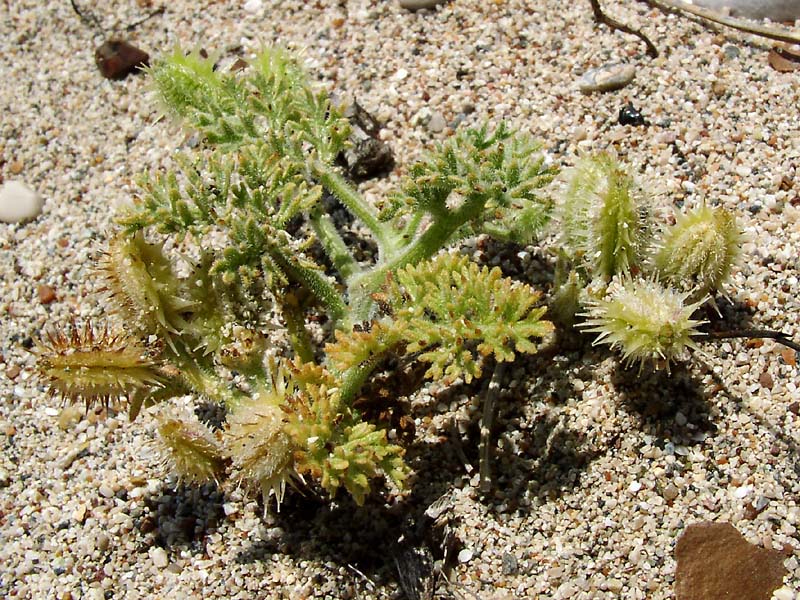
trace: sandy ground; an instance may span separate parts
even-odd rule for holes
[[[150,450],[153,425],[146,417],[130,425],[124,413],[82,415],[49,398],[33,376],[33,357],[26,350],[46,324],[101,316],[107,312],[93,268],[116,205],[132,196],[137,173],[163,167],[188,138],[161,122],[142,77],[105,81],[94,67],[93,52],[104,36],[79,21],[69,4],[21,0],[0,6],[0,178],[24,180],[45,197],[44,214],[29,224],[0,227],[0,596],[22,598],[400,598],[415,555],[432,542],[424,510],[439,497],[447,498],[444,516],[457,543],[457,563],[436,593],[458,598],[673,598],[674,543],[688,524],[704,520],[733,522],[750,542],[785,551],[788,574],[778,598],[793,598],[800,587],[798,373],[792,356],[771,342],[710,344],[671,379],[627,372],[606,352],[584,348],[518,361],[510,371],[497,418],[496,491],[482,499],[465,462],[477,465],[477,417],[480,387],[425,388],[413,397],[418,436],[408,455],[417,475],[407,498],[392,498],[379,488],[363,509],[342,496],[331,502],[291,493],[281,513],[263,516],[259,503],[235,490],[188,489],[162,477]],[[409,13],[391,1],[266,2],[253,14],[235,2],[175,1],[130,32],[126,28],[160,5],[144,1],[89,4],[107,34],[126,37],[155,56],[175,46],[202,47],[229,60],[274,42],[300,52],[325,87],[347,90],[387,125],[382,136],[393,146],[399,166],[388,178],[364,185],[372,199],[391,188],[413,160],[455,125],[503,119],[541,139],[555,163],[569,167],[581,153],[611,149],[629,163],[660,208],[713,201],[735,210],[749,238],[721,311],[732,324],[752,323],[798,336],[800,247],[800,72],[778,73],[766,62],[771,43],[654,11],[637,2],[607,2],[607,11],[647,31],[662,53],[652,61],[637,40],[593,25],[587,3],[455,0],[432,12]],[[581,95],[576,80],[589,68],[622,59],[636,65],[636,81],[621,91],[595,96]],[[541,282],[546,251],[534,247],[503,250],[508,274]],[[617,111],[631,101],[651,123],[646,127],[620,126]],[[52,286],[57,298],[46,305],[37,294],[40,285]],[[429,125],[444,118],[445,131]],[[491,244],[482,257],[492,263]]]

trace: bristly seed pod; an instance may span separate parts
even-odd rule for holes
[[[651,262],[656,275],[665,283],[691,293],[690,299],[694,300],[711,293],[718,292],[729,276],[732,268],[738,258],[742,237],[733,213],[723,208],[704,206],[677,216],[676,224],[664,231]]]
[[[37,364],[40,375],[49,387],[51,395],[57,395],[72,402],[83,400],[87,407],[97,401],[106,405],[112,400],[117,400],[134,392],[162,387],[159,365],[150,352],[138,339],[120,334],[111,334],[107,328],[95,329],[88,321],[82,329],[73,324],[69,334],[62,331],[49,331],[38,343],[38,359]]]
[[[593,344],[608,344],[614,349],[620,349],[626,363],[640,362],[640,368],[648,360],[664,360],[668,369],[669,363],[677,358],[688,348],[698,348],[693,338],[702,334],[696,328],[705,321],[690,318],[706,298],[692,304],[684,304],[688,294],[663,287],[654,280],[638,279],[612,283],[608,288],[606,298],[590,302],[585,316],[587,320],[579,326],[586,331],[599,334]]]
[[[616,275],[626,275],[631,273],[639,266],[647,238],[649,219],[649,212],[643,195],[637,188],[633,180],[611,156],[603,154],[581,160],[575,168],[561,207],[561,215],[566,245],[571,248],[577,258],[582,259],[591,277],[609,281]]]
[[[183,314],[196,303],[180,297],[177,278],[173,273],[170,261],[164,254],[160,245],[148,243],[140,232],[132,236],[120,234],[110,240],[102,269],[107,280],[109,290],[121,308],[124,316],[130,325],[135,326],[144,334],[157,334],[171,342],[171,335],[183,331],[188,325]]]
[[[180,479],[189,483],[200,484],[214,481],[218,483],[225,470],[227,462],[223,446],[208,427],[187,410],[180,411],[171,406],[170,409],[161,410],[155,415],[158,422],[159,444],[165,465],[175,472]]]
[[[283,377],[283,373],[279,373],[271,389],[261,391],[256,398],[239,403],[227,417],[227,426],[224,433],[228,452],[233,462],[233,466],[240,471],[242,480],[255,484],[260,488],[266,505],[270,495],[275,494],[278,510],[283,499],[286,483],[294,472],[293,459],[293,448],[290,438],[284,431],[284,414],[281,408],[285,396],[292,387]]]

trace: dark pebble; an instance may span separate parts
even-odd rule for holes
[[[516,558],[513,554],[509,553],[504,553],[502,557],[502,573],[505,575],[513,575],[517,573],[518,569],[518,562]]]
[[[618,117],[618,121],[620,125],[628,125],[639,126],[646,125],[647,123],[644,117],[632,103],[629,103],[620,109]]]
[[[149,65],[149,55],[145,52],[123,40],[108,40],[95,50],[95,62],[103,77],[110,79],[122,79],[129,74]]]

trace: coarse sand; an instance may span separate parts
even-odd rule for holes
[[[351,93],[386,126],[381,135],[392,146],[399,165],[390,176],[362,184],[369,199],[380,199],[427,147],[451,134],[453,127],[503,119],[537,137],[554,163],[568,168],[581,154],[610,149],[629,165],[662,211],[708,201],[735,210],[748,239],[720,310],[731,325],[771,328],[800,338],[800,72],[777,72],[767,63],[771,42],[654,10],[639,2],[604,1],[606,12],[648,33],[662,54],[651,60],[638,40],[594,24],[588,2],[454,0],[429,11],[409,12],[390,0],[247,2],[121,0],[113,3],[75,1],[86,17],[93,13],[105,34],[79,19],[69,3],[17,0],[0,6],[0,178],[22,180],[45,198],[43,213],[31,223],[0,225],[0,597],[67,600],[82,598],[402,598],[409,578],[428,585],[425,547],[437,552],[429,506],[438,499],[456,560],[447,581],[438,580],[439,598],[673,599],[674,544],[687,525],[699,521],[731,522],[750,542],[785,551],[788,574],[776,598],[793,598],[800,587],[800,452],[799,380],[794,355],[770,341],[705,344],[687,368],[676,368],[671,376],[627,371],[604,349],[578,348],[519,360],[508,371],[495,422],[494,492],[482,498],[475,475],[481,386],[424,387],[411,398],[418,435],[407,456],[416,473],[407,496],[394,496],[381,485],[360,509],[344,494],[329,504],[312,490],[290,493],[279,514],[236,489],[187,488],[162,475],[152,451],[153,422],[145,416],[130,424],[124,411],[96,412],[64,407],[34,379],[34,356],[26,350],[48,324],[103,318],[108,311],[94,268],[116,206],[132,197],[138,173],[168,166],[175,151],[198,142],[159,116],[143,76],[104,80],[94,65],[94,49],[107,36],[125,37],[155,57],[179,44],[218,54],[223,66],[274,43],[298,52],[322,86]],[[510,275],[546,286],[549,255],[540,246],[509,248],[479,240],[469,248],[485,263],[499,263]],[[621,90],[598,95],[580,94],[578,81],[585,70],[625,60],[636,66],[635,81]],[[630,101],[645,116],[648,126],[618,125],[617,112]],[[127,30],[160,5],[164,11]]]

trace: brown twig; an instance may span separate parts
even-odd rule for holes
[[[770,39],[789,43],[800,44],[800,35],[788,30],[763,25],[743,19],[739,19],[721,14],[701,7],[694,6],[680,0],[643,0],[649,4],[663,11],[684,12],[721,25]]]
[[[736,330],[708,332],[703,335],[696,338],[697,341],[703,341],[729,339],[737,338],[758,339],[772,339],[781,344],[800,353],[800,343],[795,342],[787,335],[781,332],[771,330],[755,329],[743,329],[741,330]]]
[[[89,11],[85,15],[74,0],[70,0],[70,3],[73,10],[82,22],[89,27],[97,30],[102,33],[104,30],[99,20],[95,14]]]
[[[644,42],[647,48],[647,55],[653,58],[658,57],[659,53],[656,47],[648,37],[640,31],[632,28],[606,15],[603,11],[598,0],[590,0],[595,20],[608,26],[613,30],[618,30],[628,34],[634,35]]]

